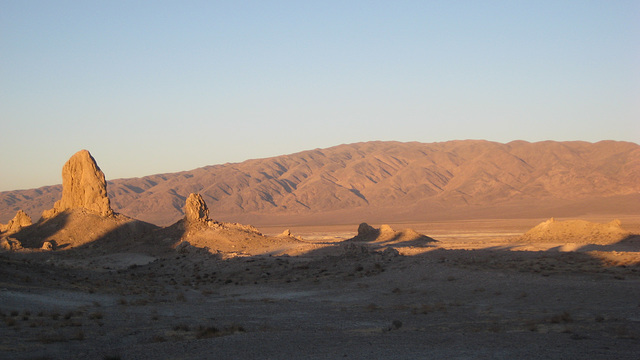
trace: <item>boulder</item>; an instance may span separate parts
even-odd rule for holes
[[[45,241],[40,249],[46,251],[50,251],[54,250],[55,246],[53,241]]]
[[[47,210],[43,213],[43,218],[49,218],[59,213],[69,209],[83,208],[91,212],[104,217],[113,215],[113,211],[110,206],[110,201],[107,194],[105,176],[98,166],[95,160],[87,150],[81,150],[72,156],[64,165],[62,171],[62,183],[63,189],[61,199],[55,203],[53,209]]]

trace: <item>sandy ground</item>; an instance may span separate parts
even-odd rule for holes
[[[358,224],[318,227],[295,227],[290,231],[305,240],[292,255],[227,257],[196,251],[181,253],[170,249],[137,247],[135,252],[105,252],[90,248],[65,251],[22,253],[0,253],[0,358],[13,359],[180,359],[203,358],[230,359],[317,359],[340,358],[397,359],[419,358],[450,359],[638,359],[640,352],[640,247],[593,247],[575,244],[515,244],[513,238],[545,219],[527,219],[407,224],[392,224],[393,229],[412,228],[439,241],[420,248],[400,247],[397,254],[337,243],[354,236]],[[621,218],[624,229],[640,233],[640,217]],[[284,227],[260,228],[264,234],[277,235]]]

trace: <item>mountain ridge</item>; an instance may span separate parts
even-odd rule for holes
[[[610,212],[612,205],[608,199],[617,198],[623,212],[639,210],[633,205],[640,191],[640,145],[633,143],[607,140],[594,143],[581,141],[559,142],[555,141],[529,142],[518,140],[503,144],[484,140],[456,140],[432,143],[385,141],[361,142],[236,163],[212,165],[182,172],[158,174],[137,178],[109,180],[107,189],[114,210],[137,219],[163,225],[169,225],[183,216],[182,207],[188,195],[193,192],[199,192],[210,206],[212,219],[258,223],[297,221],[310,222],[354,221],[378,219],[382,221],[425,220],[443,217],[460,218],[492,215],[509,216],[509,212],[519,212],[524,216],[563,216],[544,212],[575,208],[563,212],[569,214],[583,211]],[[35,219],[60,196],[61,186],[55,185],[35,189],[0,192],[0,223],[13,217],[18,209],[23,209]],[[580,203],[585,204],[581,210],[574,207]]]

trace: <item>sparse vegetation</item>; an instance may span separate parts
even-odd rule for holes
[[[89,319],[96,320],[98,320],[103,319],[104,315],[102,312],[94,312],[89,315]]]
[[[560,314],[555,315],[550,318],[549,321],[554,324],[563,323],[568,323],[573,322],[573,320],[570,314],[566,311],[565,311]]]

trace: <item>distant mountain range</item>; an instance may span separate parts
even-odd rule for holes
[[[604,141],[598,143],[549,141],[532,143],[517,140],[506,144],[479,140],[467,140],[436,143],[367,142],[351,144],[238,163],[209,166],[188,171],[109,181],[107,190],[114,210],[134,218],[166,226],[181,218],[186,197],[193,192],[200,193],[207,203],[214,219],[258,224],[321,224],[338,223],[424,221],[444,219],[572,216],[588,214],[640,214],[640,145],[628,142]],[[61,185],[28,190],[0,192],[0,222],[5,223],[14,216],[18,209],[23,209],[35,220],[61,196]]]

